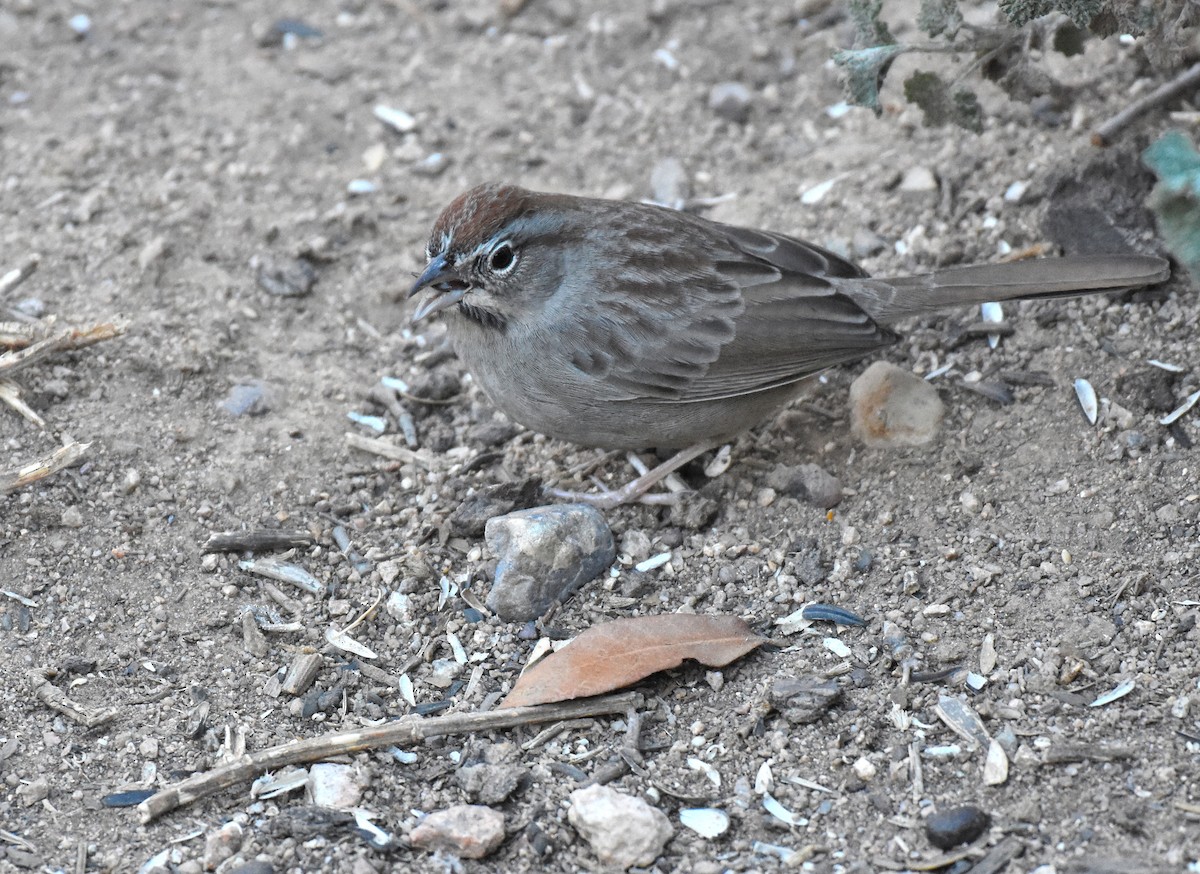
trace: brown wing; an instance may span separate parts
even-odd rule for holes
[[[861,269],[827,251],[789,237],[718,224],[682,213],[644,206],[654,214],[624,221],[628,213],[612,213],[609,231],[616,223],[625,240],[624,261],[605,278],[618,281],[614,292],[593,288],[583,292],[584,302],[558,324],[558,331],[575,349],[571,364],[607,388],[610,400],[652,398],[683,403],[701,402],[765,391],[801,380],[835,364],[860,358],[896,340],[828,279],[866,278]],[[705,241],[706,258],[695,258],[696,234]]]

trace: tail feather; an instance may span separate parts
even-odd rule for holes
[[[1124,290],[1156,284],[1170,277],[1170,265],[1166,260],[1151,256],[1102,255],[1094,257],[1074,257],[1032,260],[949,268],[930,273],[871,282],[859,302],[878,323],[887,324],[909,316],[958,306],[1005,300],[1065,297]]]

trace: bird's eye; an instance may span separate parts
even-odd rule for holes
[[[496,247],[490,254],[488,263],[492,271],[496,273],[504,273],[510,270],[516,262],[516,255],[511,245],[507,242],[503,242]]]

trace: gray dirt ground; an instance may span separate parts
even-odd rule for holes
[[[36,297],[49,317],[81,325],[121,315],[128,334],[41,365],[20,381],[46,431],[0,409],[0,464],[9,469],[48,452],[66,437],[94,442],[84,465],[0,500],[0,870],[133,871],[164,848],[179,871],[199,871],[205,832],[241,815],[246,839],[229,866],[258,856],[277,871],[390,871],[394,865],[450,868],[402,845],[418,816],[465,800],[454,778],[458,763],[538,730],[433,741],[408,765],[383,751],[358,755],[363,803],[402,848],[374,851],[343,824],[301,829],[300,796],[253,803],[245,785],[142,826],[133,811],[100,806],[109,791],[165,783],[217,763],[228,732],[243,731],[249,749],[406,713],[400,694],[346,667],[335,650],[316,689],[342,691],[305,717],[296,701],[266,693],[267,681],[301,651],[323,649],[325,629],[372,605],[378,592],[411,590],[409,620],[381,611],[356,631],[386,672],[409,665],[419,702],[437,701],[429,660],[448,657],[446,632],[457,632],[480,679],[454,706],[467,712],[512,682],[533,645],[515,624],[466,620],[457,597],[439,609],[439,578],[486,591],[494,561],[479,539],[443,537],[447,518],[469,489],[531,476],[553,481],[597,454],[505,427],[450,358],[436,323],[415,338],[402,295],[422,261],[424,234],[447,201],[488,178],[583,194],[647,198],[651,171],[663,158],[678,158],[697,196],[737,195],[707,212],[845,247],[869,231],[887,243],[863,262],[873,273],[902,273],[1049,241],[1041,223],[1056,179],[1096,159],[1088,128],[1155,83],[1135,52],[1111,40],[1054,69],[1076,87],[1065,125],[1050,127],[987,91],[984,135],[926,129],[897,96],[894,76],[882,119],[860,110],[831,118],[841,95],[828,57],[847,29],[802,22],[798,3],[538,1],[508,20],[491,3],[0,2],[0,273],[35,251],[42,267],[0,306]],[[822,632],[783,639],[723,671],[723,683],[689,667],[644,683],[646,767],[613,785],[650,799],[677,824],[658,871],[780,870],[757,842],[806,851],[803,871],[871,871],[901,868],[936,854],[919,825],[930,809],[973,803],[993,816],[984,848],[1014,836],[1024,855],[1008,871],[1192,871],[1200,854],[1199,416],[1170,429],[1156,422],[1200,382],[1200,300],[1185,279],[1162,292],[1009,308],[1016,331],[994,351],[982,340],[950,342],[971,312],[914,324],[885,358],[924,373],[947,360],[956,365],[938,384],[949,411],[929,449],[869,450],[855,444],[845,415],[848,384],[862,366],[831,373],[814,402],[797,406],[735,446],[735,465],[708,484],[688,474],[720,506],[716,519],[698,531],[671,525],[665,512],[637,507],[607,514],[619,542],[673,562],[646,578],[599,579],[556,612],[551,625],[566,635],[618,616],[691,609],[746,617],[759,630],[808,601],[835,603],[870,620],[842,632],[854,669],[842,677],[844,700],[815,725],[791,725],[762,706],[775,681],[836,669]],[[623,742],[614,720],[600,719],[534,747],[517,747],[529,785],[499,806],[509,835],[501,850],[465,869],[575,871],[597,864],[566,820],[564,762],[588,772],[608,762]],[[881,627],[894,621],[923,656],[922,668],[976,665],[986,635],[999,654],[984,690],[970,699],[993,734],[1010,727],[1020,748],[1004,785],[984,785],[981,752],[923,758],[923,792],[908,769],[909,751],[957,740],[933,713],[941,683],[902,686]],[[310,530],[320,545],[295,559],[337,591],[303,601],[304,630],[268,634],[265,655],[251,654],[241,636],[241,612],[272,605],[232,556],[203,559],[208,534],[241,526]],[[459,386],[451,404],[413,407],[423,446],[437,461],[432,471],[347,449],[348,411],[378,412],[366,395],[382,374],[408,379],[416,392]],[[1109,169],[1090,171],[1083,189],[1130,220],[1149,186],[1135,155],[1168,123],[1160,114],[1117,146]],[[765,489],[779,464],[818,463],[842,481],[847,497],[828,519],[823,510]],[[34,699],[30,669],[59,669],[55,684],[87,707],[116,707],[113,721],[90,730]],[[257,267],[305,256],[319,278],[303,298],[269,295],[256,281]],[[1044,373],[1048,385],[1013,383],[1016,403],[1003,406],[962,386],[961,375]],[[725,79],[750,87],[753,102],[745,125],[720,119],[706,105],[711,86]],[[711,842],[678,826],[677,809],[697,802],[731,812],[727,835]],[[744,792],[765,761],[778,798],[807,822],[791,829]],[[1080,416],[1071,383],[1084,376],[1124,410],[1104,414],[1096,427]],[[324,32],[292,48],[259,45],[272,21],[299,19]],[[235,385],[261,381],[266,400],[258,415],[231,416],[219,406]],[[417,130],[403,136],[385,128],[371,114],[379,102],[411,112]],[[333,544],[334,525],[345,525],[370,568],[359,573]],[[902,192],[899,176],[914,167],[936,174],[936,191]],[[1091,701],[1127,680],[1134,691],[1106,707]],[[838,178],[816,204],[799,199],[814,184]],[[689,765],[706,759],[721,776],[719,789]],[[67,21],[81,11],[93,19],[86,40]],[[1144,363],[1153,357],[1181,365],[1175,378]],[[1076,744],[1082,761],[1054,762],[1052,753]],[[850,767],[864,757],[876,767],[865,784]],[[189,735],[188,720],[201,700],[207,723]],[[420,166],[440,152],[449,163],[438,175]],[[348,184],[368,179],[375,194],[350,196]],[[1028,183],[1019,202],[1003,198],[1012,182]],[[627,476],[623,460],[609,461],[605,476]],[[822,793],[788,781],[800,777],[835,790]]]

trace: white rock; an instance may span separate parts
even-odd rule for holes
[[[892,447],[927,444],[937,435],[944,413],[944,406],[935,388],[923,379],[895,365],[880,361],[873,364],[851,384],[850,395],[852,433],[870,447]]]
[[[362,794],[362,787],[353,766],[335,763],[316,763],[310,767],[307,791],[312,804],[319,807],[338,809],[348,809],[358,805]]]
[[[604,864],[624,869],[634,866],[648,866],[654,863],[675,831],[665,814],[640,799],[604,786],[594,785],[571,792],[568,818],[571,824],[588,842],[598,858]]]

